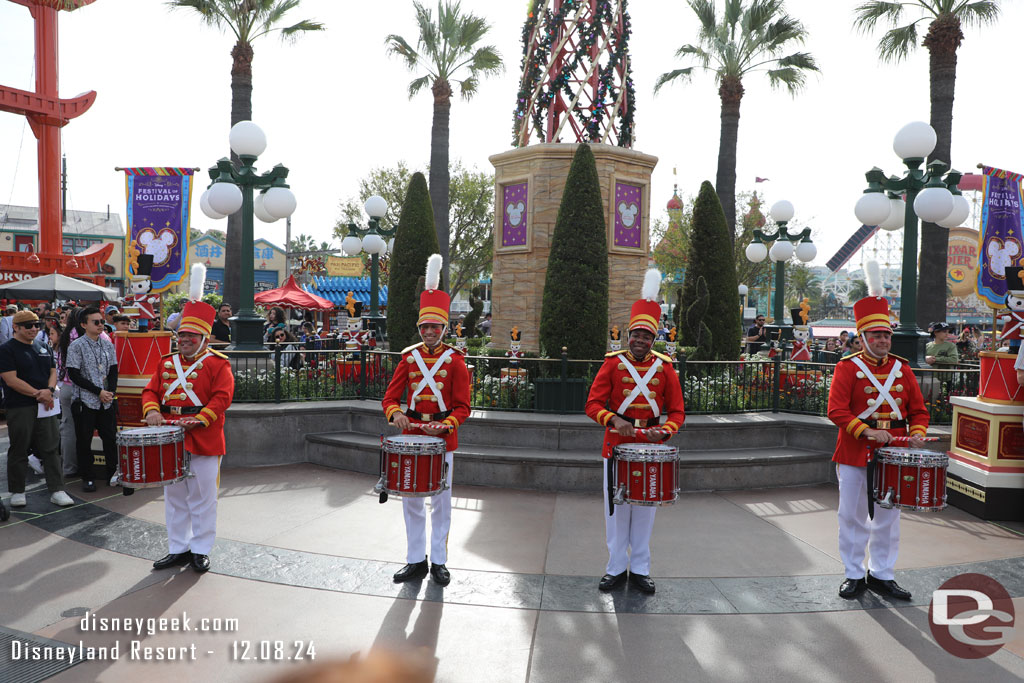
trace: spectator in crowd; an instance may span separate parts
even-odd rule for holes
[[[492,313],[487,313],[484,317],[483,321],[480,322],[478,326],[485,337],[491,335],[492,319]]]
[[[55,354],[55,358],[58,374],[59,397],[61,408],[60,431],[60,439],[64,478],[76,475],[78,471],[77,458],[77,440],[72,412],[72,403],[73,385],[67,371],[65,361],[70,343],[84,334],[80,319],[82,308],[73,308],[68,315],[68,324],[63,329]]]
[[[106,478],[112,478],[116,470],[117,461],[116,438],[116,421],[114,405],[114,390],[117,384],[117,364],[114,347],[110,340],[101,336],[104,324],[103,316],[97,307],[89,307],[82,311],[80,320],[85,333],[69,344],[66,361],[67,371],[74,385],[73,391],[72,414],[75,422],[78,468],[83,480],[83,492],[96,491],[91,443],[94,430],[98,433],[102,441],[105,461]]]
[[[45,322],[44,327],[47,339],[47,344],[51,351],[56,354],[59,348],[59,341],[63,329],[57,320],[50,319]],[[29,455],[28,462],[29,466],[37,475],[44,475],[44,469],[42,463],[36,455],[33,453]]]
[[[862,351],[862,341],[859,335],[855,335],[848,338],[843,349],[843,355],[850,355]]]
[[[65,493],[60,461],[58,404],[56,394],[56,367],[53,353],[46,344],[40,344],[35,338],[41,324],[36,314],[30,311],[19,311],[11,319],[13,337],[0,346],[0,376],[6,388],[5,399],[9,446],[7,463],[8,479],[12,507],[23,507],[27,504],[25,490],[29,450],[33,451],[42,462],[51,503],[62,507],[72,505],[74,501]]]
[[[118,307],[111,305],[106,307],[104,313],[103,330],[109,334],[113,333],[115,331],[114,318],[119,312]]]
[[[840,348],[843,349],[847,348],[849,341],[849,332],[844,330],[840,332],[839,337],[838,343]]]
[[[747,332],[747,336],[743,340],[747,342],[746,349],[746,355],[750,356],[757,353],[765,346],[768,340],[767,331],[764,327],[765,319],[765,315],[757,315],[754,326],[750,327]]]
[[[3,317],[0,317],[0,346],[13,337],[13,326],[12,319],[14,314],[18,312],[18,308],[17,304],[10,303],[4,308]]]
[[[962,330],[956,343],[959,355],[962,359],[976,359],[977,355],[977,346],[972,328],[966,325]]]
[[[115,332],[130,332],[130,318],[126,315],[118,314],[113,316],[113,324]]]
[[[285,315],[282,308],[275,306],[270,309],[267,313],[267,324],[265,334],[265,341],[270,342],[275,342],[275,334],[277,330],[287,330]]]
[[[949,340],[950,326],[944,322],[932,323],[929,329],[933,341],[927,344],[925,360],[931,366],[941,369],[947,369],[955,367],[959,361],[959,354],[956,344]]]
[[[295,345],[298,341],[291,332],[285,329],[279,329],[274,332],[273,343],[277,346],[281,346],[281,362],[282,366],[296,370],[300,369],[304,364],[305,354],[298,351]]]
[[[223,348],[229,345],[231,340],[230,319],[232,312],[231,304],[223,301],[218,308],[217,317],[212,326],[209,345],[214,348]]]

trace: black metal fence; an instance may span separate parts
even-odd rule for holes
[[[351,399],[382,400],[401,353],[365,349],[357,353],[335,348],[290,350],[279,346],[261,355],[232,357],[235,368],[235,402],[285,402]],[[834,364],[826,362],[794,362],[775,359],[726,362],[680,361],[676,363],[688,414],[722,414],[752,412],[778,412],[825,416]],[[514,361],[504,357],[469,356],[465,357],[471,376],[471,408],[529,412],[582,413],[589,388],[603,361],[524,358]],[[934,424],[951,424],[952,415],[951,397],[978,395],[978,367],[966,366],[948,370],[919,369],[914,371]]]

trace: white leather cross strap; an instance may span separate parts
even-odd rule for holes
[[[898,405],[892,397],[890,391],[898,372],[902,365],[900,361],[896,360],[883,385],[878,380],[861,358],[853,356],[852,361],[864,372],[865,376],[878,391],[878,399],[874,404],[869,406],[858,415],[858,419],[862,419],[879,410],[883,401],[889,405],[897,421],[904,418]]]
[[[439,369],[444,365],[446,359],[454,353],[454,349],[449,348],[439,357],[430,369],[427,368],[418,348],[411,352],[417,366],[423,375],[423,379],[418,383],[408,398],[408,403],[411,409],[414,404],[416,398],[425,387],[429,387],[434,396],[437,398],[439,412],[443,412],[447,410],[442,394],[435,381],[434,376]]]
[[[1024,316],[1015,311],[1010,311],[1009,318],[1017,323],[1000,335],[1000,340],[1006,339],[1016,331],[1020,329],[1024,323]]]
[[[641,395],[645,398],[652,408],[654,417],[660,417],[660,409],[656,401],[650,395],[648,384],[662,364],[662,359],[656,359],[654,363],[648,370],[642,378],[636,369],[625,356],[621,356],[620,360],[636,383],[636,385],[633,390],[622,403],[617,412],[621,415],[636,398]]]
[[[192,389],[187,387],[188,377],[197,367],[202,362],[213,354],[208,351],[187,368],[183,370],[180,353],[173,356],[173,363],[177,376],[165,392],[163,398],[163,402],[167,401],[170,394],[175,393],[176,389],[180,387],[195,407],[202,407],[203,403],[199,399]]]

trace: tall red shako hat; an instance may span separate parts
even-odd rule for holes
[[[888,300],[884,298],[881,277],[878,263],[874,260],[866,262],[865,267],[866,280],[868,288],[868,296],[855,302],[853,308],[857,326],[857,334],[859,335],[867,331],[880,330],[892,332]]]
[[[658,332],[658,327],[662,312],[657,300],[661,282],[661,273],[656,269],[649,269],[645,276],[640,299],[632,305],[628,330],[641,329],[647,330],[656,336]]]
[[[201,300],[206,277],[206,266],[201,263],[197,263],[192,266],[190,276],[189,301],[184,304],[181,314],[181,319],[177,331],[196,333],[208,337],[211,333],[212,325],[216,318],[217,311],[210,305]]]
[[[449,321],[450,296],[439,288],[440,274],[443,261],[441,254],[433,254],[428,258],[427,263],[425,283],[425,289],[420,295],[420,308],[417,326],[430,323],[447,326]]]

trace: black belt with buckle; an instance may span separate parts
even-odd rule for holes
[[[901,420],[867,419],[862,421],[873,429],[907,429],[907,424],[906,420]]]
[[[615,415],[628,422],[635,428],[648,428],[660,425],[660,417],[655,417],[639,419],[631,418],[615,413]]]
[[[451,410],[435,413],[421,413],[410,409],[404,412],[409,418],[423,422],[440,421],[450,416],[452,412]]]
[[[163,413],[169,413],[175,415],[194,415],[198,414],[203,410],[202,406],[198,407],[192,406],[172,406],[161,404],[159,409]]]

